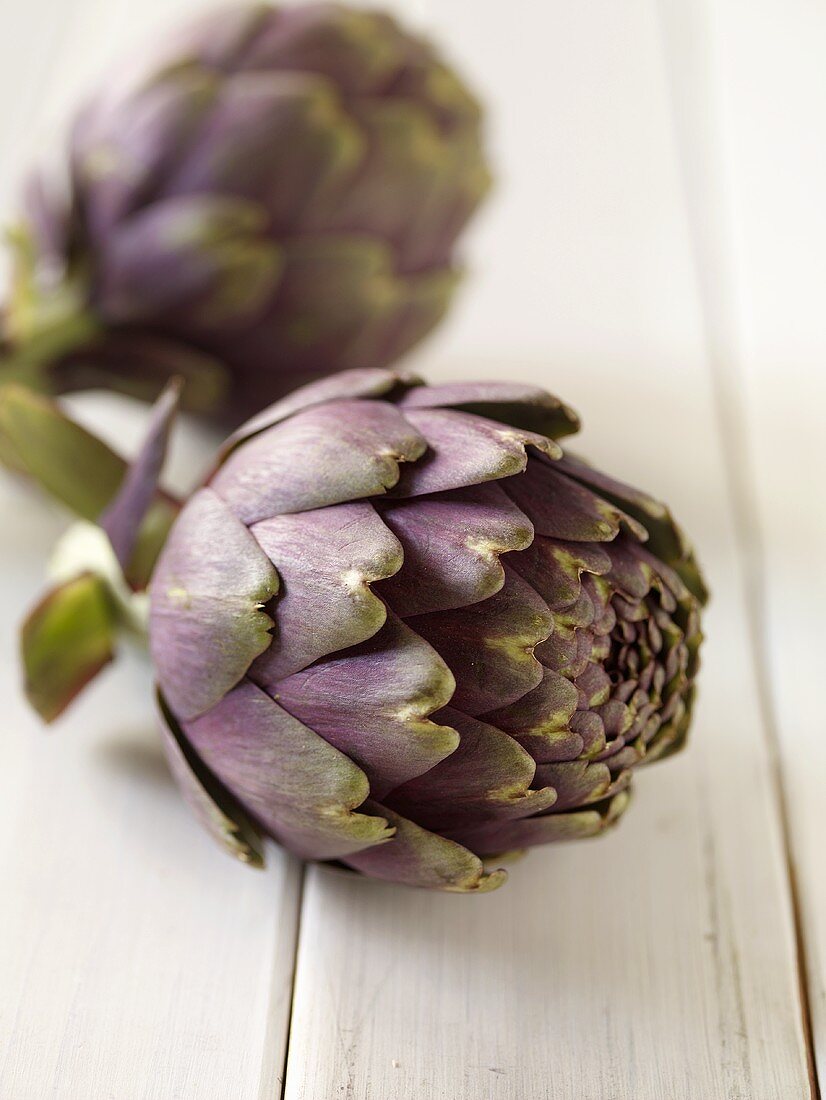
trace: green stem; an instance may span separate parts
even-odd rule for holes
[[[3,331],[0,335],[0,383],[16,381],[40,392],[48,392],[53,389],[49,375],[53,363],[71,351],[93,338],[99,332],[99,325],[89,311],[87,304],[87,280],[80,270],[68,270],[63,278],[48,287],[38,278],[35,249],[31,238],[24,229],[15,229],[8,234],[13,256],[13,272],[11,292],[3,317]]]
[[[28,326],[25,336],[16,336],[13,323],[6,327],[11,330],[0,349],[0,383],[21,383],[39,392],[49,392],[53,389],[49,377],[50,367],[56,360],[94,337],[99,331],[99,325],[88,313],[82,312],[76,302],[61,302],[62,312],[55,310],[56,302],[51,302],[48,309]]]

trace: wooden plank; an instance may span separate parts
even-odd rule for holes
[[[727,0],[714,8],[717,73],[721,96],[720,124],[726,153],[724,199],[729,213],[730,250],[738,292],[731,315],[740,387],[737,408],[748,428],[741,451],[748,495],[743,518],[744,537],[751,547],[752,605],[767,699],[777,739],[800,908],[801,946],[807,969],[807,991],[815,1049],[822,1079],[826,1062],[826,881],[823,852],[826,814],[822,791],[826,775],[826,743],[821,693],[823,650],[817,617],[826,605],[826,520],[822,504],[823,433],[821,411],[826,401],[826,314],[822,303],[826,278],[826,151],[820,138],[826,113],[826,12],[821,5],[764,0],[756,5]]]
[[[0,693],[7,702],[4,714],[4,766],[0,773],[0,1051],[0,1094],[12,1097],[73,1096],[140,1098],[273,1097],[280,1090],[295,945],[300,873],[295,862],[273,849],[268,872],[257,875],[225,858],[201,832],[170,783],[154,731],[147,667],[139,658],[111,672],[60,728],[47,736],[25,706],[18,690],[15,624],[42,583],[45,552],[64,522],[5,478],[0,481],[0,513],[4,518],[0,596],[4,622],[0,660]],[[0,90],[7,108],[0,119],[0,209],[12,216],[23,171],[37,155],[59,162],[64,120],[80,92],[111,64],[119,49],[170,15],[166,4],[153,0],[135,6],[122,0],[38,0],[26,6],[6,5],[0,15]],[[102,423],[120,447],[136,439],[145,413],[106,400],[80,402],[87,421]],[[191,436],[173,449],[180,482],[197,478],[209,449],[205,441]]]
[[[0,650],[0,694],[5,701],[0,776],[0,1095],[18,1098],[116,1096],[125,1100],[277,1096],[283,1064],[296,932],[299,868],[273,847],[268,870],[258,874],[226,857],[193,819],[169,778],[154,726],[148,667],[138,654],[107,673],[61,725],[47,732],[27,710],[18,690],[15,624],[42,583],[45,551],[65,521],[5,476],[0,482],[0,514],[4,515],[0,595],[4,625]],[[87,420],[106,420],[110,435],[130,442],[143,416],[125,403],[100,399],[84,403]],[[191,477],[201,466],[206,448],[191,437],[176,449],[176,467]]]
[[[794,935],[783,848],[743,596],[743,580],[708,368],[707,342],[681,185],[655,5],[640,3],[515,7],[503,29],[500,13],[460,3],[426,9],[487,82],[488,95],[517,130],[495,138],[510,152],[504,168],[533,174],[511,182],[476,239],[472,260],[487,270],[431,365],[434,377],[509,374],[559,390],[585,414],[584,453],[672,500],[700,547],[716,597],[709,611],[701,701],[691,750],[639,777],[636,804],[617,833],[598,842],[535,852],[513,868],[510,882],[498,893],[473,899],[424,895],[311,870],[303,908],[286,1089],[287,1100],[339,1094],[358,1100],[609,1097],[613,1100],[800,1097],[808,1095],[806,1052],[799,1010]],[[541,160],[536,145],[555,154]]]
[[[328,872],[311,871],[304,905],[286,1096],[298,1100],[346,1085],[352,1098],[531,1097],[693,1098],[806,1095],[806,1064],[800,1028],[791,923],[769,777],[728,509],[718,494],[698,495],[683,510],[703,544],[717,598],[709,613],[703,694],[692,749],[686,756],[640,777],[635,805],[617,833],[596,843],[534,853],[512,869],[510,882],[496,895],[470,899],[426,896],[352,881]],[[674,491],[680,477],[662,460],[672,442],[665,425],[647,430],[624,468],[659,466],[657,486]],[[713,445],[697,472],[700,484],[713,485],[719,452]],[[689,428],[710,412],[689,399],[682,407]],[[607,380],[589,374],[582,383],[606,386]],[[620,402],[623,388],[615,382],[608,394]]]

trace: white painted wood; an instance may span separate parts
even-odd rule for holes
[[[686,755],[639,776],[636,803],[616,833],[595,843],[534,852],[512,869],[510,882],[495,895],[473,898],[435,897],[354,882],[329,872],[311,871],[303,912],[286,1094],[288,1100],[341,1093],[357,1100],[435,1100],[609,1097],[621,1100],[808,1096],[806,1065],[800,1028],[790,914],[757,700],[728,505],[714,486],[721,454],[709,436],[693,490],[669,455],[670,446],[689,449],[698,424],[712,413],[707,399],[685,401],[682,430],[647,424],[625,456],[623,469],[639,478],[656,461],[656,486],[684,500],[683,513],[700,540],[716,596],[710,611],[703,692],[692,747]],[[620,401],[625,384],[589,372],[572,390],[606,384],[609,397]],[[610,405],[593,406],[592,429],[609,428]],[[611,448],[591,430],[589,453],[607,455]]]
[[[595,843],[536,851],[512,869],[511,881],[497,894],[475,898],[433,897],[355,881],[330,871],[310,870],[303,908],[286,1089],[287,1100],[340,1094],[358,1100],[475,1100],[479,1097],[631,1100],[804,1097],[809,1093],[786,868],[744,602],[744,590],[710,376],[705,320],[674,135],[658,13],[653,3],[512,7],[504,30],[499,11],[468,4],[421,5],[436,24],[452,26],[468,60],[485,78],[501,119],[514,122],[498,136],[520,170],[475,241],[474,261],[487,266],[438,355],[437,377],[507,372],[561,391],[585,414],[584,452],[672,500],[699,545],[716,596],[708,615],[701,703],[690,751],[639,776],[636,804],[616,833]]]
[[[59,727],[47,734],[25,707],[17,686],[16,623],[42,583],[45,552],[64,522],[4,478],[0,483],[3,540],[0,573],[0,695],[5,701],[0,801],[0,1095],[21,1100],[115,1096],[120,1100],[277,1096],[283,1067],[299,892],[299,871],[295,862],[273,848],[269,870],[259,875],[224,858],[187,812],[169,779],[154,730],[148,668],[139,657],[111,672]],[[5,4],[0,11],[0,204],[5,219],[14,215],[23,171],[62,138],[61,126],[79,95],[112,63],[121,47],[176,12],[160,0],[134,5],[122,0],[35,0],[27,5]],[[135,441],[145,414],[108,402],[80,401],[84,418],[103,425],[119,447]],[[173,457],[179,483],[194,481],[209,452],[203,440],[178,443]]]
[[[273,847],[268,871],[257,873],[225,857],[192,817],[169,778],[154,726],[148,666],[138,654],[109,671],[62,723],[47,731],[27,710],[19,693],[15,625],[41,584],[45,553],[64,520],[5,478],[0,483],[3,534],[0,570],[0,695],[3,699],[3,762],[0,783],[0,1095],[18,1100],[115,1096],[124,1100],[277,1096],[284,1055],[297,915],[298,866]],[[109,434],[128,440],[145,414],[108,402]],[[205,449],[191,444],[175,454],[179,477],[201,465]],[[103,419],[104,401],[85,402],[87,418]]]
[[[826,1067],[826,802],[826,722],[822,704],[823,644],[819,622],[826,604],[826,517],[823,504],[823,409],[826,404],[826,207],[826,147],[821,139],[826,119],[826,11],[821,4],[727,0],[714,8],[722,142],[731,251],[738,290],[733,320],[738,342],[741,409],[749,429],[744,450],[751,482],[751,511],[745,518],[747,536],[756,551],[752,558],[756,617],[764,680],[778,741],[788,812],[792,858],[796,872],[815,1046],[821,1078]]]

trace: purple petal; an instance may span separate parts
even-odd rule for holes
[[[559,611],[574,603],[579,599],[582,588],[581,576],[584,571],[595,574],[605,574],[610,569],[612,560],[602,546],[584,543],[567,542],[538,536],[525,551],[510,558],[509,563],[545,600],[552,611]]]
[[[417,381],[416,376],[403,372],[379,368],[344,370],[300,387],[254,416],[229,436],[219,453],[223,457],[245,440],[286,419],[312,406],[342,399],[381,397],[398,387],[413,384]]]
[[[509,705],[484,714],[484,719],[509,733],[515,739],[539,762],[576,759],[584,749],[583,739],[570,725],[577,706],[578,694],[574,685],[557,673],[546,669],[538,686]]]
[[[320,658],[370,639],[383,625],[387,616],[384,603],[370,591],[371,584],[396,572],[402,565],[402,547],[369,503],[351,503],[293,515],[281,515],[259,522],[249,530],[275,566],[282,581],[281,595],[269,606],[275,621],[272,644],[253,665],[252,676],[270,684],[299,671]]]
[[[506,879],[506,872],[502,870],[486,873],[480,859],[458,843],[426,830],[378,803],[368,802],[364,806],[386,820],[397,831],[389,842],[348,857],[345,861],[348,865],[368,876],[406,885],[455,892],[487,892],[500,886]]]
[[[330,83],[312,73],[271,70],[236,73],[221,82],[215,101],[184,156],[164,181],[165,192],[171,196],[211,192],[250,199],[263,204],[269,212],[275,233],[293,233],[298,223],[306,224],[313,206],[334,203],[338,188],[349,185],[364,157],[366,137]]]
[[[585,710],[608,703],[610,695],[612,682],[605,670],[599,665],[595,663],[589,663],[585,670],[576,677],[574,681],[580,697],[580,709]]]
[[[366,777],[352,761],[283,709],[247,679],[225,695],[213,709],[184,725],[185,735],[201,759],[270,835],[303,859],[339,859],[386,840],[393,833],[379,817],[352,812],[366,800],[370,791]]]
[[[444,316],[457,283],[456,272],[444,268],[407,275],[398,271],[396,254],[387,242],[368,235],[324,234],[280,237],[285,263],[276,298],[257,324],[246,330],[215,334],[215,350],[221,351],[227,359],[247,364],[249,369],[270,370],[274,361],[280,370],[312,378],[332,369],[379,368],[392,364]]]
[[[122,324],[150,323],[157,326],[167,322],[174,332],[204,331],[252,322],[272,298],[280,277],[282,261],[278,245],[266,236],[268,217],[265,209],[247,200],[216,195],[197,194],[157,200],[122,223],[103,251],[94,293],[96,308],[111,322]]]
[[[429,271],[447,266],[456,236],[489,187],[490,177],[484,162],[476,126],[467,127],[459,134],[445,134],[434,116],[412,100],[394,93],[350,102],[345,119],[337,123],[343,131],[348,123],[361,138],[358,177],[342,174],[331,182],[330,191],[310,192],[307,216],[311,231],[356,234],[374,234],[390,243],[397,258],[397,268],[403,272]]]
[[[409,782],[386,797],[386,804],[426,828],[442,831],[446,828],[479,823],[488,820],[503,820],[526,816],[549,809],[557,799],[553,788],[532,791],[537,766],[530,755],[510,737],[495,727],[446,707],[439,716],[459,731],[460,741],[457,750],[423,775]]]
[[[392,496],[399,498],[416,496],[474,485],[496,479],[510,478],[524,471],[527,463],[526,446],[531,445],[552,458],[562,453],[557,444],[540,435],[505,426],[472,414],[440,409],[414,409],[406,413],[406,419],[422,434],[430,449],[422,460],[404,471]]]
[[[278,589],[277,573],[250,533],[209,488],[198,491],[187,503],[173,527],[157,565],[150,588],[150,649],[163,694],[179,720],[188,720],[213,707],[224,694],[240,680],[254,659],[270,645],[272,621],[262,608]]]
[[[447,704],[453,694],[454,681],[449,669],[430,645],[390,614],[384,627],[369,641],[333,657],[326,658],[295,675],[274,683],[257,678],[257,682],[290,712],[357,763],[368,777],[371,790],[377,797],[430,769],[456,749],[459,739],[455,729],[431,721],[429,716]]]
[[[640,539],[647,538],[647,533],[638,522],[612,504],[563,474],[557,472],[554,465],[545,461],[531,459],[522,477],[510,479],[505,490],[533,521],[538,535],[579,542],[604,542],[614,540],[623,525]]]
[[[415,387],[402,396],[399,403],[404,408],[453,408],[534,432],[556,439],[577,431],[580,425],[576,413],[557,398],[539,387],[510,383],[490,382],[460,383]]]
[[[501,591],[483,601],[464,608],[417,616],[410,620],[410,625],[438,651],[448,664],[456,679],[456,690],[452,705],[468,714],[476,716],[515,701],[538,685],[543,677],[543,669],[533,652],[535,646],[551,634],[554,620],[543,600],[514,572],[504,565],[505,583]]]
[[[593,637],[590,632],[567,628],[561,624],[557,613],[554,633],[536,648],[536,657],[546,668],[562,673],[569,678],[577,675],[583,670],[590,659],[593,645]]]
[[[269,17],[255,35],[251,36],[237,63],[244,69],[293,69],[327,75],[347,95],[379,95],[401,75],[405,63],[424,54],[422,47],[401,30],[391,17],[378,12],[365,11],[327,3],[308,4],[269,10]]]
[[[72,165],[76,189],[83,194],[83,215],[86,229],[102,246],[112,242],[109,235],[118,222],[152,196],[153,185],[164,176],[175,159],[185,150],[203,115],[210,107],[217,86],[214,77],[195,68],[178,66],[174,71],[147,81],[145,73],[136,77],[134,72],[118,73],[102,95],[98,95],[78,116],[72,134]]]
[[[182,55],[208,68],[224,74],[244,64],[244,59],[254,47],[258,37],[264,34],[272,23],[285,17],[280,10],[257,4],[242,4],[225,6],[196,15],[177,30],[173,30],[164,48],[162,59],[173,65]]]
[[[259,434],[231,453],[211,481],[213,489],[246,524],[252,524],[278,514],[301,512],[384,493],[399,480],[399,463],[418,459],[427,444],[396,408],[386,402],[352,400],[333,402],[312,407]]]
[[[708,600],[708,591],[688,539],[666,505],[646,493],[594,469],[580,459],[567,454],[561,468],[581,483],[594,489],[640,522],[650,536],[647,545],[650,552],[673,568],[695,598],[702,604]]]
[[[482,826],[477,828],[458,829],[451,831],[449,835],[481,856],[492,858],[503,853],[552,842],[580,839],[599,835],[616,822],[628,804],[629,796],[627,791],[623,791],[603,803],[588,809],[565,813],[551,813],[534,817]]]
[[[586,806],[605,797],[611,785],[611,772],[604,763],[582,760],[555,763],[541,764],[537,766],[537,781],[551,786],[557,791],[558,799],[554,812]]]
[[[173,776],[185,800],[198,819],[215,839],[234,856],[244,862],[260,867],[264,865],[264,849],[262,840],[255,827],[233,797],[206,771],[192,751],[174,717],[159,696],[159,721],[162,737],[162,744]]]
[[[376,504],[380,515],[399,539],[404,551],[404,567],[380,586],[380,593],[402,617],[460,607],[485,599],[501,589],[504,582],[504,571],[498,557],[504,552],[524,550],[534,535],[531,523],[495,482],[424,498],[416,498],[400,502]]]

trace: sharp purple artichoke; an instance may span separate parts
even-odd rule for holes
[[[480,110],[474,98],[430,45],[412,36],[386,15],[323,3],[291,8],[244,4],[214,14],[175,36],[159,60],[111,79],[77,117],[71,137],[68,203],[55,203],[48,177],[30,187],[27,226],[19,249],[16,288],[5,314],[5,377],[54,392],[100,385],[152,397],[170,375],[186,377],[185,403],[237,422],[302,382],[342,368],[383,367],[404,353],[436,325],[448,306],[457,278],[453,255],[457,237],[489,185],[480,139]]]
[[[167,725],[167,749],[187,798],[232,851],[251,862],[260,860],[259,834],[269,835],[303,858],[339,862],[368,876],[437,889],[478,892],[500,884],[504,871],[485,872],[483,861],[540,843],[599,834],[624,810],[634,767],[679,749],[689,728],[705,589],[689,546],[665,506],[565,453],[556,441],[578,428],[573,411],[535,387],[491,383],[424,386],[402,375],[379,370],[350,372],[303,388],[254,419],[232,437],[215,472],[184,506],[162,550],[151,583],[150,645]]]

